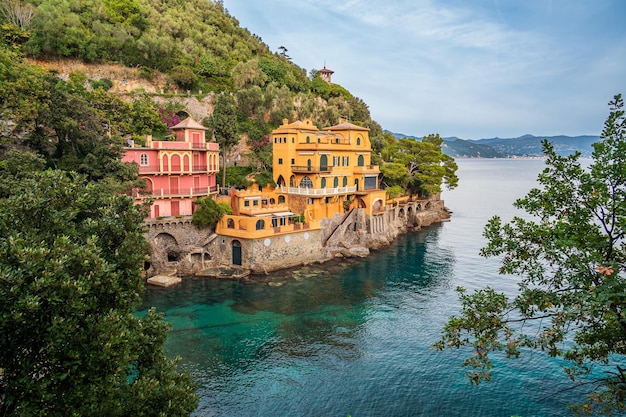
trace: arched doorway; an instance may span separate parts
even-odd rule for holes
[[[232,264],[241,266],[242,264],[242,249],[240,241],[236,240],[232,240]]]

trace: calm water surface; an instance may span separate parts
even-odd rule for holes
[[[490,216],[497,214],[508,220],[517,213],[511,203],[532,188],[543,165],[542,160],[459,160],[459,188],[443,194],[447,206],[453,211],[452,221],[399,238],[391,247],[373,254],[368,259],[348,260],[277,272],[255,283],[188,278],[178,287],[167,289],[148,288],[144,298],[144,308],[155,306],[173,326],[166,348],[169,355],[182,357],[181,365],[195,376],[201,400],[197,416],[396,416],[567,416],[566,403],[579,399],[574,391],[562,391],[569,386],[557,363],[535,353],[513,361],[499,360],[492,382],[473,387],[463,375],[462,363],[465,352],[454,351],[436,352],[429,348],[439,337],[442,326],[450,315],[457,313],[459,304],[454,288],[459,285],[472,289],[489,285],[513,293],[516,279],[497,276],[498,260],[480,258],[478,251],[483,246],[482,229]]]

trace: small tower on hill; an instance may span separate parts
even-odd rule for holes
[[[331,70],[326,68],[324,64],[324,66],[323,69],[319,71],[320,75],[321,78],[329,84],[332,84],[331,80],[331,76],[335,72]]]

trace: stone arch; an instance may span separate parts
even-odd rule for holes
[[[279,187],[284,187],[286,184],[284,177],[281,175],[280,174],[276,182]]]
[[[180,249],[177,242],[176,238],[172,235],[165,232],[160,232],[155,238],[156,245],[164,250],[164,251],[167,256],[167,262],[175,262],[180,260]]]
[[[290,178],[290,187],[295,187],[296,180],[295,175],[292,175]]]
[[[398,214],[398,219],[401,220],[405,220],[406,218],[404,208],[400,208]]]
[[[372,206],[372,211],[375,212],[379,212],[383,211],[383,202],[381,198],[375,200]]]

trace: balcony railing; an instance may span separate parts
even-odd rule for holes
[[[217,166],[210,167],[204,166],[194,166],[190,172],[188,169],[184,170],[179,169],[175,170],[171,169],[171,167],[169,171],[162,171],[158,168],[143,166],[139,166],[139,174],[148,175],[164,175],[177,174],[175,175],[204,174],[218,172]]]
[[[365,173],[378,173],[380,172],[379,167],[378,165],[367,165],[363,166],[358,166],[354,167],[354,173],[362,174]]]
[[[352,193],[356,192],[356,185],[354,186],[341,187],[331,188],[315,188],[293,187],[281,187],[281,192],[291,194],[309,196],[322,196],[343,195]]]
[[[138,197],[169,198],[195,197],[199,197],[208,195],[212,193],[217,193],[218,187],[216,186],[209,187],[204,187],[184,189],[173,190],[167,189],[161,189],[153,190],[150,192],[140,193],[140,190],[133,190],[132,195],[134,197]]]
[[[292,172],[297,173],[328,173],[332,172],[333,168],[333,166],[292,166]]]

